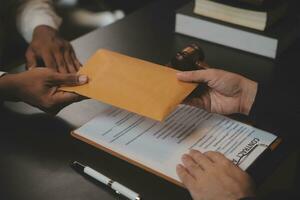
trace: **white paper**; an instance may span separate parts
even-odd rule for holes
[[[202,152],[211,151],[218,151],[224,154],[228,158],[236,162],[241,154],[251,151],[249,155],[242,158],[239,166],[244,170],[248,168],[261,153],[276,139],[275,135],[266,132],[217,114],[213,114],[197,108],[185,105],[181,105],[163,122],[159,122],[119,109],[111,107],[74,132],[78,135],[96,143],[144,165],[173,179],[179,181],[176,172],[176,165],[181,163],[181,156],[189,151],[189,149],[196,149]]]

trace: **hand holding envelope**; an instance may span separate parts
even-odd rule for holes
[[[197,84],[181,82],[177,80],[176,75],[178,71],[170,68],[149,62],[127,56],[114,52],[102,49],[97,51],[80,70],[79,74],[87,75],[90,79],[88,84],[82,86],[72,87],[66,87],[60,88],[63,90],[77,93],[84,96],[95,99],[100,101],[159,121],[164,120],[197,86]]]

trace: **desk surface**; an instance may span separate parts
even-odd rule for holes
[[[1,125],[0,156],[0,192],[2,199],[20,199],[25,200],[46,199],[74,199],[96,200],[101,199],[109,200],[122,198],[117,196],[110,190],[98,183],[73,171],[69,166],[70,161],[77,160],[87,164],[140,193],[145,200],[162,199],[190,199],[187,191],[127,163],[73,138],[69,134],[71,130],[83,124],[107,106],[89,99],[82,102],[71,105],[59,113],[58,117],[49,116],[23,103],[6,103],[0,114]],[[196,39],[174,34],[175,9],[186,1],[165,0],[167,1],[157,1],[134,13],[122,20],[108,27],[96,30],[72,42],[80,60],[84,63],[91,54],[100,48],[106,48],[161,64],[167,63],[170,58],[175,52]],[[206,61],[212,65],[242,74],[258,81],[268,81],[274,69],[275,61],[202,41],[200,41],[206,53]]]

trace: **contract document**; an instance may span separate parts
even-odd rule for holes
[[[169,115],[164,122],[159,122],[118,108],[112,107],[101,113],[89,122],[73,132],[73,136],[99,148],[118,157],[166,179],[176,184],[181,185],[180,181],[176,173],[176,165],[181,163],[181,156],[192,148],[202,152],[211,151],[217,151],[223,154],[234,163],[238,165],[241,169],[245,170],[278,138],[272,134],[234,120],[224,116],[207,112],[205,110],[186,105],[179,105],[175,111]]]

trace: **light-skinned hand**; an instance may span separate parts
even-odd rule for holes
[[[230,114],[239,113],[247,115],[249,114],[255,98],[257,90],[257,83],[240,75],[234,73],[228,72],[222,70],[210,68],[210,69],[191,71],[181,72],[177,74],[177,77],[180,81],[197,83],[202,84],[207,84],[207,89],[203,93],[196,97],[191,99],[187,99],[187,103],[191,105],[196,106],[203,108],[207,111],[222,114]]]
[[[188,154],[183,155],[182,160],[183,165],[179,164],[177,167],[177,173],[180,179],[192,196],[193,200],[236,200],[247,197],[252,197],[255,195],[255,191],[253,182],[248,174],[235,165],[223,155],[217,152],[207,152],[203,154],[200,152],[195,150],[191,150]]]

